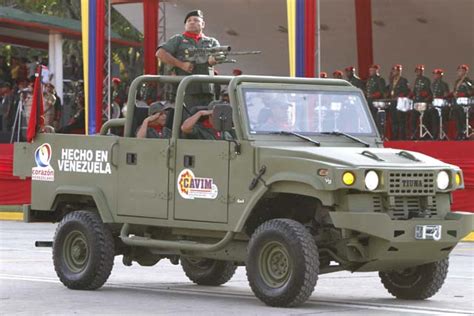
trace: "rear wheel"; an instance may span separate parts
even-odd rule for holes
[[[419,300],[427,299],[437,293],[442,286],[447,275],[449,263],[449,259],[446,258],[440,261],[406,269],[401,271],[383,272],[379,272],[379,275],[384,286],[390,294],[400,299]]]
[[[77,211],[69,213],[65,216],[57,227],[53,247],[53,259],[55,270],[61,282],[67,287],[71,289],[88,290],[93,290],[101,287],[107,280],[112,270],[114,257],[114,242],[110,231],[102,222],[98,214],[87,211]]]
[[[188,278],[193,282],[199,285],[217,286],[228,282],[234,274],[237,267],[233,262],[201,258],[183,257],[180,259],[182,268]]]
[[[305,302],[312,293],[318,278],[319,268],[319,263],[317,247],[312,236],[304,226],[298,222],[288,219],[272,219],[259,226],[252,235],[248,249],[248,259],[246,264],[247,274],[250,286],[257,297],[267,305],[283,307],[296,306]]]

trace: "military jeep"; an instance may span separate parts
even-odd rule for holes
[[[40,133],[33,143],[16,143],[13,174],[23,177],[32,177],[31,205],[23,206],[26,221],[59,222],[52,245],[54,266],[60,281],[69,289],[92,290],[100,288],[110,275],[115,256],[122,255],[124,264],[150,266],[165,258],[181,266],[191,281],[199,285],[218,286],[230,280],[238,266],[245,266],[251,289],[260,300],[271,306],[296,306],[306,301],[313,291],[319,275],[344,270],[354,272],[378,271],[383,284],[393,296],[403,299],[427,299],[441,288],[447,274],[449,254],[459,241],[473,229],[473,217],[467,214],[450,212],[451,192],[464,187],[462,171],[457,167],[415,152],[384,148],[362,92],[345,81],[261,76],[196,76],[187,77],[141,76],[133,81],[128,98],[126,119],[113,119],[104,124],[100,135],[89,136]],[[233,139],[204,140],[184,138],[179,128],[190,110],[183,104],[186,91],[190,84],[227,85],[230,102],[217,102],[212,117],[213,127],[221,132],[233,132]],[[178,85],[175,106],[169,122],[173,134],[170,139],[138,139],[134,135],[143,118],[143,109],[137,105],[136,96],[141,86],[152,81]],[[109,130],[123,128],[123,136],[112,135]]]

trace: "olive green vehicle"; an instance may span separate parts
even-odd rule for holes
[[[192,76],[185,77],[141,76],[131,84],[126,118],[107,121],[99,135],[91,136],[42,133],[31,143],[19,143],[15,145],[14,174],[23,177],[32,177],[32,202],[23,208],[26,221],[59,222],[53,245],[54,267],[62,283],[70,289],[92,290],[100,288],[110,275],[115,256],[122,255],[124,265],[131,265],[134,261],[143,266],[151,266],[163,259],[179,264],[193,283],[215,287],[230,280],[238,266],[245,266],[251,289],[260,300],[271,306],[296,306],[306,301],[313,291],[320,274],[345,270],[353,272],[378,271],[383,284],[393,296],[404,299],[427,299],[438,291],[446,278],[449,254],[459,241],[473,229],[473,217],[465,213],[450,212],[451,192],[464,187],[462,171],[457,167],[418,153],[384,148],[366,102],[360,90],[341,80],[253,76],[224,77]],[[231,131],[236,136],[231,140],[203,140],[182,138],[180,127],[189,110],[182,105],[186,89],[191,84],[227,84],[230,102],[215,104],[212,120],[220,132]],[[169,115],[172,134],[171,139],[137,139],[134,134],[143,118],[143,109],[136,105],[136,93],[144,83],[157,82],[179,84],[173,115]],[[113,135],[108,131],[122,127],[124,136]]]

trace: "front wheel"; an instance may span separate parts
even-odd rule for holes
[[[391,294],[397,298],[411,300],[424,300],[436,294],[443,284],[447,275],[449,263],[449,258],[444,259],[439,261],[410,268],[401,271],[379,272],[379,275],[384,286],[388,291]]]
[[[305,302],[312,293],[317,282],[319,270],[319,260],[317,247],[313,237],[301,223],[288,219],[272,219],[259,226],[252,235],[248,248],[248,259],[246,265],[248,281],[253,292],[261,301],[270,306],[286,307],[299,305]]]
[[[71,289],[86,290],[94,290],[101,287],[107,280],[112,270],[114,258],[114,243],[112,235],[110,231],[103,223],[97,213],[86,211],[75,211],[66,215],[57,227],[53,247],[53,259],[55,270],[61,282],[67,287]]]

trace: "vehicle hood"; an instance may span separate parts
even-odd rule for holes
[[[368,167],[379,167],[413,169],[427,168],[431,169],[450,168],[458,168],[458,167],[445,163],[439,160],[417,152],[388,148],[379,148],[373,147],[369,148],[361,147],[319,147],[297,146],[264,146],[260,148],[260,158],[264,160],[273,158],[275,159],[308,160],[330,165],[334,167],[349,167],[353,168]],[[411,154],[416,160],[410,159]],[[403,157],[403,152],[408,154]],[[372,159],[369,154],[373,154]]]

